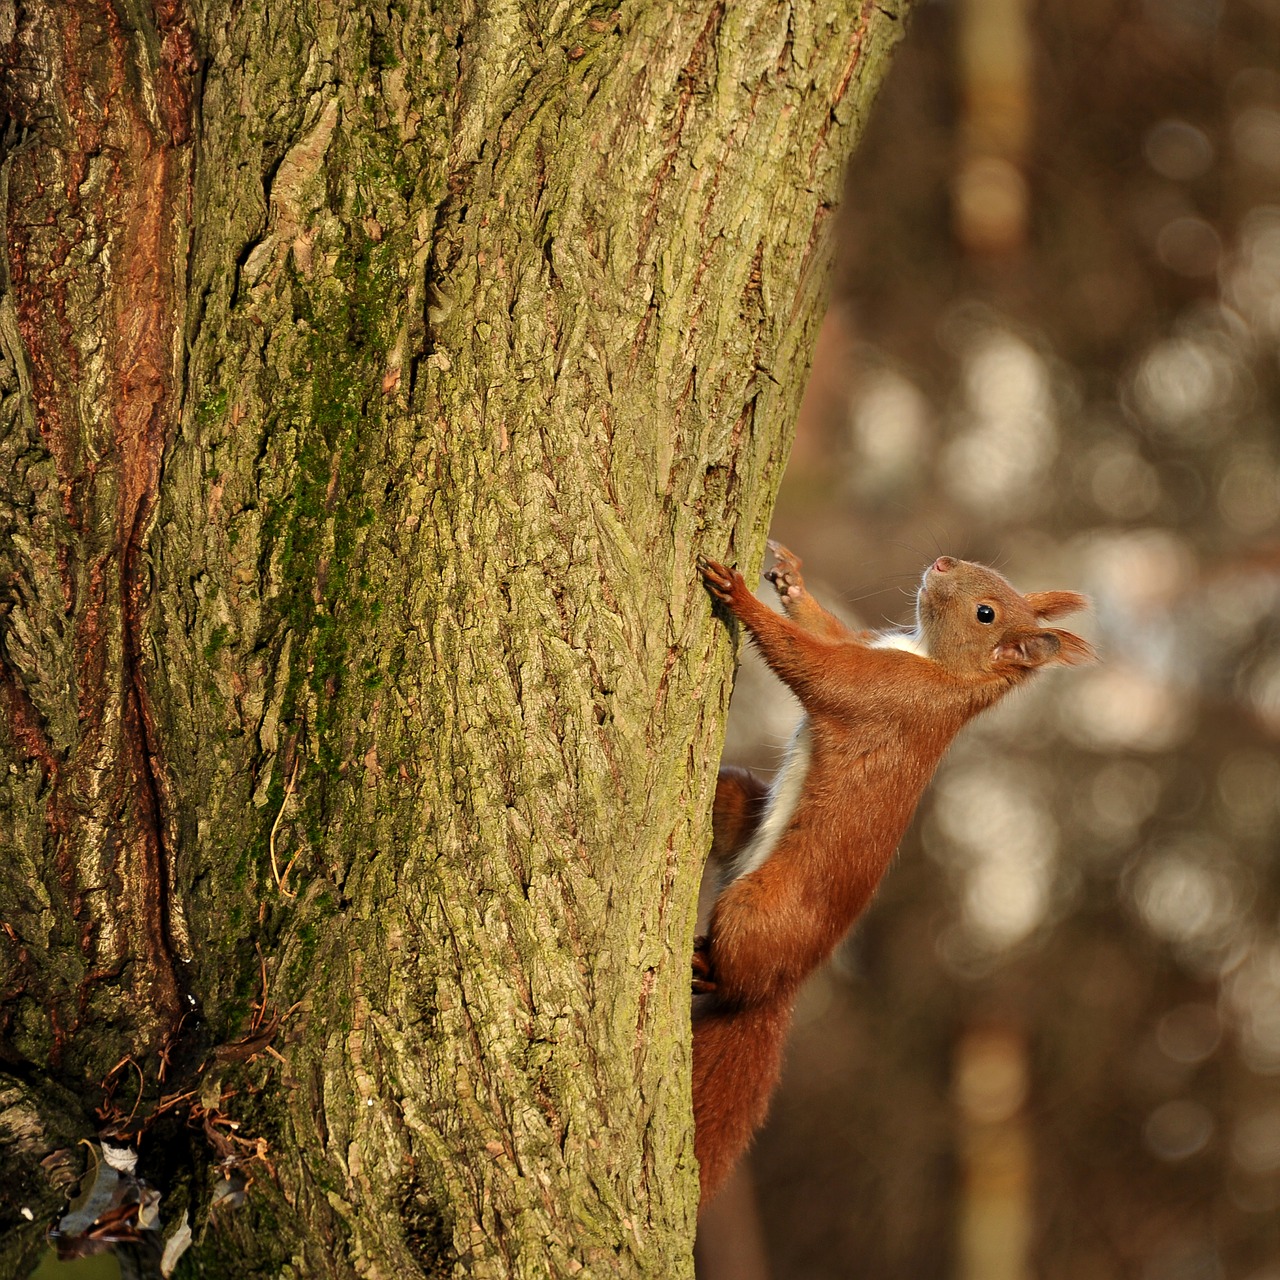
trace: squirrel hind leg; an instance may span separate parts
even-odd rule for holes
[[[712,994],[716,989],[714,970],[710,954],[709,938],[705,935],[695,936],[692,963],[692,994]]]
[[[712,859],[722,861],[732,856],[751,839],[764,814],[769,788],[764,781],[747,769],[737,766],[725,766],[719,771],[713,809],[713,840],[711,850]]]

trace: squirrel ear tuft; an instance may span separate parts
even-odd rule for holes
[[[1087,642],[1070,632],[1044,628],[1015,633],[1007,636],[996,646],[993,656],[997,664],[1028,670],[1051,664],[1074,665],[1096,660],[1094,652]]]
[[[1085,610],[1089,607],[1089,599],[1082,594],[1070,591],[1030,592],[1024,597],[1027,603],[1038,617],[1049,619]]]
[[[1097,654],[1089,643],[1073,633],[1053,628],[1052,632],[1060,641],[1060,648],[1054,660],[1061,665],[1080,665],[1098,661]]]

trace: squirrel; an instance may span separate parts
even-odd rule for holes
[[[985,566],[941,555],[926,570],[917,594],[915,630],[853,632],[815,601],[805,588],[799,558],[771,541],[776,563],[766,576],[778,590],[785,617],[758,601],[737,571],[700,556],[698,568],[711,594],[745,627],[767,663],[798,698],[805,712],[771,786],[737,766],[721,768],[715,793],[711,857],[721,869],[721,886],[705,935],[695,939],[693,962],[693,1107],[703,1206],[713,1197],[763,1121],[777,1080],[794,999],[803,979],[824,962],[871,899],[941,758],[962,726],[1045,666],[1093,661],[1094,651],[1082,638],[1043,622],[1088,608],[1087,598],[1071,590],[1019,594],[1000,574]]]

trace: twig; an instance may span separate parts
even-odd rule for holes
[[[296,892],[287,890],[284,886],[284,881],[286,881],[302,850],[301,843],[287,865],[283,874],[281,887],[281,891],[290,897],[297,897]]]
[[[287,866],[283,878],[279,871],[275,847],[276,837],[279,825],[294,789],[300,757],[300,753],[295,753],[292,772],[284,794],[283,800],[272,826],[269,838],[269,848],[272,871],[279,892],[288,898],[297,896],[286,888],[285,881],[296,857],[297,853]]]
[[[260,1002],[256,1005],[254,1015],[251,1021],[251,1033],[257,1032],[265,1015],[269,991],[265,961],[260,942],[256,942],[255,947],[257,951],[260,966],[261,996]]]
[[[139,1090],[134,1105],[125,1122],[126,1125],[132,1121],[142,1099],[145,1088],[145,1077],[139,1065],[130,1057],[128,1060],[134,1067],[139,1077]]]

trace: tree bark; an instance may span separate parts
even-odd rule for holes
[[[842,168],[900,25],[900,4],[474,5],[69,0],[0,9],[5,64],[4,292],[0,307],[0,771],[5,857],[0,865],[0,1060],[1,1256],[21,1271],[100,1132],[137,1145],[169,1231],[186,1211],[201,1238],[183,1265],[250,1275],[689,1275],[696,1192],[688,1100],[688,952],[725,705],[730,649],[691,568],[700,549],[753,566],[759,555],[820,313]],[[242,1207],[210,1206],[231,1172],[251,1182]]]

